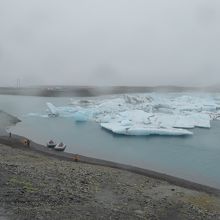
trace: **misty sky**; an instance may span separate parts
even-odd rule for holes
[[[16,78],[20,78],[22,86],[46,84],[91,85],[170,85],[205,85],[220,84],[220,0],[214,0],[18,0],[0,0],[0,86],[16,86]]]

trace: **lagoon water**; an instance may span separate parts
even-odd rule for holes
[[[26,136],[35,141],[44,144],[51,138],[56,140],[65,142],[68,146],[66,151],[118,162],[137,166],[158,171],[183,178],[200,183],[220,188],[220,121],[213,121],[211,129],[203,129],[199,128],[193,129],[194,135],[185,137],[168,137],[156,136],[138,137],[122,136],[113,134],[101,128],[100,125],[94,122],[77,123],[71,118],[52,118],[32,117],[26,115],[31,112],[46,113],[46,107],[45,103],[49,101],[57,105],[68,105],[70,98],[56,98],[38,97],[16,96],[8,96],[2,95],[0,98],[0,109],[4,110],[20,118],[22,122],[11,128],[12,132],[17,134]]]

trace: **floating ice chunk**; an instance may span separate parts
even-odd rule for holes
[[[194,122],[185,116],[177,115],[158,114],[157,114],[155,114],[155,124],[156,122],[158,126],[165,127],[182,128],[194,128]]]
[[[59,114],[59,113],[56,107],[51,103],[48,102],[46,103],[49,111],[50,112],[49,115],[54,116],[58,116]]]
[[[110,123],[100,123],[101,127],[102,127],[113,132],[114,133],[121,134],[125,133],[126,129],[127,129],[130,127],[122,126],[120,123],[114,122]]]
[[[210,128],[210,122],[211,118],[209,114],[199,113],[194,113],[192,114],[187,116],[188,119],[193,122],[195,127]]]
[[[101,123],[101,127],[102,127],[113,132],[113,133],[127,135],[143,136],[152,135],[171,135],[175,136],[184,135],[192,135],[193,133],[189,131],[184,129],[166,128],[147,127],[145,126],[137,125],[129,127],[130,126],[123,126],[119,123]]]
[[[105,127],[107,127],[114,132],[129,135],[147,135],[151,134],[170,135],[184,134],[190,132],[184,129],[198,127],[210,128],[210,120],[220,119],[220,96],[208,94],[186,93],[145,93],[147,94],[118,95],[105,97],[93,98],[91,100],[81,99],[72,99],[71,101],[73,105],[69,106],[56,107],[50,103],[48,106],[50,113],[55,114],[59,113],[59,117],[72,117],[77,121],[86,121],[91,120],[100,123]]]
[[[188,96],[184,95],[186,96],[177,96],[173,101],[173,105],[178,109],[181,111],[195,111],[199,112],[206,111],[216,111],[218,105],[214,99],[213,97],[205,95],[201,96],[195,96],[197,95],[192,96]]]
[[[128,129],[128,135],[166,135],[173,136],[188,135],[192,135],[193,133],[187,130],[183,129],[167,128],[163,128],[145,127],[130,127],[132,128]]]
[[[189,115],[175,115],[159,114],[155,114],[154,118],[151,119],[155,121],[151,122],[160,126],[166,127],[181,128],[190,128],[199,127],[210,128],[210,121],[211,119],[209,115],[208,114],[198,113],[192,113]]]
[[[79,112],[81,111],[74,113],[73,116],[74,120],[78,122],[84,122],[89,120],[89,115],[85,112],[81,112],[83,111]]]
[[[186,116],[179,115],[175,115],[175,121],[173,126],[171,127],[178,128],[193,128],[195,127],[195,123],[194,120],[193,120]]]

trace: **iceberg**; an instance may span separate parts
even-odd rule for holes
[[[49,114],[47,115],[52,116],[58,116],[59,114],[59,113],[56,107],[51,103],[48,102],[46,103],[49,111]]]
[[[89,116],[85,113],[83,112],[77,112],[73,114],[73,117],[75,121],[80,122],[84,122],[89,120]]]
[[[209,114],[201,113],[193,113],[195,114],[188,115],[187,118],[193,122],[195,127],[208,128],[212,127],[210,125],[211,118]]]
[[[93,118],[93,110],[91,109],[86,109],[80,108],[82,109],[78,109],[78,111],[74,112],[73,115],[74,120],[78,122],[84,122],[92,119],[90,118]]]
[[[186,129],[192,129],[196,127],[207,128],[211,127],[210,122],[213,120],[220,120],[220,95],[190,93],[146,93],[141,94],[129,94],[109,96],[105,96],[97,98],[91,98],[91,100],[75,98],[71,98],[71,105],[56,107],[51,103],[47,103],[50,115],[62,117],[71,117],[76,121],[94,121],[100,124],[104,128],[118,134],[129,135],[190,135],[193,133]]]
[[[192,120],[191,120],[185,116],[181,115],[177,115],[159,114],[155,114],[155,124],[156,122],[158,126],[166,127],[181,128],[194,128],[194,124]]]
[[[101,123],[101,127],[102,127],[113,132],[113,133],[127,135],[143,136],[152,135],[164,135],[173,136],[188,135],[192,135],[193,133],[187,130],[183,129],[168,128],[164,128],[160,127],[160,128],[153,127],[139,126],[141,125],[131,126],[122,126],[121,124],[117,123]]]
[[[155,119],[157,123],[158,124],[164,127],[183,128],[192,128],[197,127],[210,128],[210,121],[211,119],[209,115],[200,113],[192,113],[188,115],[182,115],[178,114],[173,115],[161,114],[155,114]]]

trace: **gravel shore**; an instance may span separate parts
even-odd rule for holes
[[[0,144],[0,151],[0,219],[6,220],[9,219],[15,220],[44,219],[130,219],[160,219],[174,220],[188,219],[220,219],[220,197],[179,187],[159,180],[121,170],[75,162],[61,160],[40,154],[27,149],[19,149]]]

